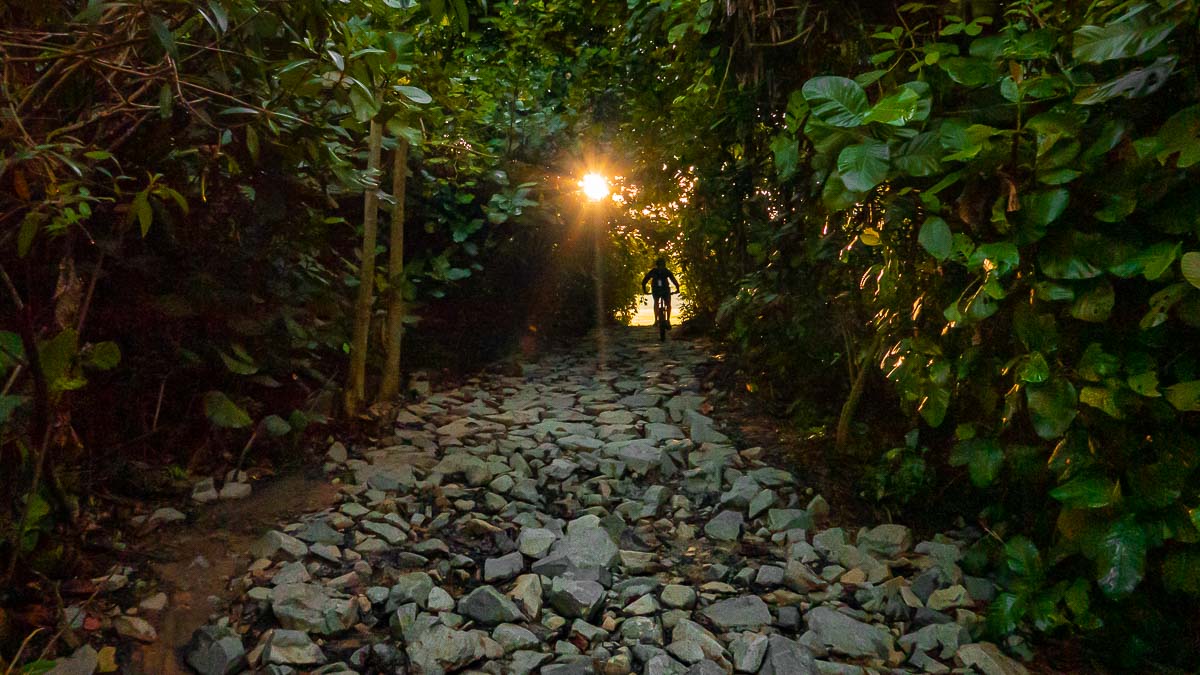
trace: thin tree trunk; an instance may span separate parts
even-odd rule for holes
[[[352,416],[359,412],[362,404],[366,399],[365,386],[366,362],[372,310],[375,268],[375,250],[377,234],[378,202],[379,187],[377,184],[367,189],[364,198],[364,227],[358,291],[356,300],[348,379],[344,401],[345,413]],[[378,180],[382,139],[382,124],[373,120],[370,129],[368,152],[368,168],[373,180]]]
[[[385,366],[377,401],[387,401],[396,397],[400,389],[400,368],[403,331],[404,303],[403,292],[404,270],[404,232],[407,162],[409,145],[406,139],[398,137],[394,156],[393,179],[393,196],[394,200],[389,241],[388,284],[388,296],[385,341],[386,347]]]
[[[879,334],[873,341],[868,351],[860,357],[862,361],[859,365],[856,376],[852,383],[851,389],[841,409],[836,431],[835,447],[839,453],[845,453],[848,448],[850,437],[850,428],[860,403],[865,387],[868,373],[872,371],[871,363],[882,344],[882,334]]]

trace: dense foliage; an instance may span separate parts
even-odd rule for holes
[[[87,537],[92,519],[110,510],[110,494],[186,488],[188,475],[255,464],[266,449],[290,450],[310,425],[337,414],[351,345],[355,295],[369,281],[365,351],[369,397],[380,377],[393,307],[400,306],[407,343],[406,367],[464,367],[498,355],[525,337],[581,330],[593,322],[593,242],[568,205],[578,202],[571,174],[581,169],[574,131],[591,113],[590,83],[607,77],[606,52],[588,46],[609,22],[599,10],[569,12],[541,3],[452,3],[399,0],[269,3],[247,0],[218,0],[202,3],[16,3],[0,7],[0,186],[4,312],[0,325],[0,424],[0,551],[7,580],[21,559],[42,570],[70,569],[73,535]],[[401,267],[383,263],[363,277],[364,192],[401,220]],[[383,161],[370,167],[371,126],[379,128]],[[384,262],[394,241],[382,236],[367,245]],[[400,176],[392,167],[392,153],[404,147]]]
[[[1195,599],[1200,593],[1200,459],[1195,414],[1200,407],[1196,344],[1200,322],[1200,198],[1200,84],[1196,61],[1198,8],[1194,2],[1005,3],[911,2],[864,17],[831,3],[801,3],[794,11],[755,12],[753,3],[727,3],[721,16],[710,2],[661,4],[636,3],[640,30],[656,30],[667,91],[635,90],[630,134],[678,134],[678,141],[650,147],[641,155],[647,171],[669,170],[651,200],[687,200],[676,242],[700,311],[714,315],[754,387],[768,390],[805,424],[824,424],[839,447],[864,452],[876,468],[863,475],[870,495],[892,506],[922,503],[939,514],[976,513],[992,535],[968,562],[990,560],[1007,584],[989,616],[989,629],[1000,635],[1026,625],[1051,633],[1069,627],[1117,638],[1125,658],[1195,659]],[[888,431],[904,443],[882,444],[879,432]],[[834,391],[841,407],[821,407]]]

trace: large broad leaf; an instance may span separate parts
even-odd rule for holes
[[[844,128],[861,126],[870,107],[865,92],[859,84],[847,78],[834,76],[823,76],[810,79],[802,87],[802,95],[810,106],[814,116],[828,124]]]
[[[1019,250],[1013,243],[1004,241],[986,243],[976,248],[968,260],[968,268],[981,268],[996,276],[1004,276],[1010,273],[1019,265],[1020,259]]]
[[[1096,63],[1140,55],[1162,42],[1176,27],[1174,20],[1155,23],[1149,18],[1152,6],[1149,2],[1136,6],[1119,18],[1102,26],[1083,26],[1074,32],[1073,57],[1079,61]]]
[[[1095,105],[1119,97],[1132,99],[1148,96],[1162,87],[1173,72],[1177,60],[1173,57],[1163,57],[1158,59],[1151,66],[1135,69],[1110,81],[1083,88],[1077,95],[1074,102],[1079,105]]]
[[[1100,544],[1099,554],[1096,559],[1096,578],[1098,584],[1106,595],[1112,598],[1127,596],[1134,590],[1143,578],[1147,546],[1146,533],[1131,515],[1127,515],[1112,524]]]
[[[1050,492],[1051,497],[1057,500],[1067,507],[1090,509],[1107,507],[1120,499],[1120,490],[1117,484],[1103,475],[1086,473],[1077,475],[1065,483],[1057,487]]]
[[[1181,272],[1184,278],[1194,287],[1200,288],[1200,252],[1188,252],[1181,257],[1180,264]]]
[[[967,466],[971,481],[976,487],[986,487],[994,481],[1003,463],[1004,455],[999,443],[995,439],[985,438],[975,438],[962,441],[956,445],[949,458],[949,463],[953,466]]]
[[[1148,280],[1155,280],[1165,272],[1179,255],[1182,248],[1181,244],[1163,241],[1139,251],[1131,257],[1114,266],[1109,268],[1110,272],[1119,277],[1126,278],[1141,274]],[[1199,267],[1200,260],[1196,260]]]
[[[923,248],[939,261],[947,258],[953,251],[953,235],[947,223],[941,217],[933,216],[927,219],[920,229],[918,236],[918,241]]]
[[[935,428],[940,426],[943,422],[950,403],[951,393],[947,387],[932,385],[928,389],[918,406],[918,411],[927,424]]]
[[[927,119],[931,108],[931,103],[928,97],[929,86],[921,81],[902,85],[897,92],[880,100],[873,106],[865,117],[863,122],[878,122],[894,126],[905,126],[908,122]]]
[[[945,71],[949,77],[957,83],[969,87],[974,87],[991,85],[998,79],[996,67],[990,59],[957,56],[940,59],[937,65]]]
[[[1070,426],[1077,414],[1078,397],[1075,387],[1065,379],[1056,378],[1044,383],[1026,386],[1026,398],[1032,424],[1037,435],[1048,440],[1060,437]]]
[[[941,159],[943,152],[940,137],[936,132],[924,132],[906,141],[895,149],[891,154],[891,161],[894,169],[910,176],[919,177],[931,176],[941,171]]]
[[[406,85],[400,85],[395,87],[396,91],[410,101],[419,104],[428,104],[432,102],[432,97],[425,91],[417,87]]]
[[[1080,320],[1095,323],[1101,323],[1107,320],[1115,303],[1115,293],[1112,285],[1106,280],[1101,280],[1100,282],[1078,296],[1070,311],[1071,315]]]
[[[789,134],[782,133],[775,136],[771,143],[771,149],[774,155],[774,163],[781,180],[787,180],[794,176],[799,163],[799,142]]]
[[[887,176],[889,169],[889,149],[886,143],[873,139],[868,139],[858,144],[849,146],[843,149],[838,158],[838,170],[847,189],[853,191],[864,192],[870,190],[882,182]]]
[[[1200,411],[1200,380],[1193,380],[1176,384],[1166,388],[1165,395],[1169,403],[1178,410],[1186,412]]]
[[[206,416],[214,425],[224,428],[244,428],[250,426],[252,421],[248,414],[231,400],[222,391],[208,391],[204,396],[204,407]]]
[[[1039,192],[1022,199],[1022,205],[1026,220],[1032,225],[1039,227],[1043,227],[1057,220],[1066,209],[1070,200],[1070,193],[1065,189],[1056,189]]]

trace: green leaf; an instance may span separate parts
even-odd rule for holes
[[[400,85],[395,87],[396,91],[409,100],[414,103],[421,104],[427,104],[432,103],[433,99],[426,91],[417,87],[406,85]]]
[[[773,153],[776,170],[782,180],[787,180],[794,176],[799,162],[799,142],[789,134],[782,133],[776,135],[772,140],[770,147]]]
[[[1200,379],[1191,381],[1181,382],[1166,388],[1165,395],[1169,403],[1178,410],[1185,412],[1200,411]]]
[[[22,338],[16,333],[8,331],[0,331],[0,374],[5,374],[25,358],[25,353]]]
[[[76,385],[78,379],[72,375],[76,369],[75,362],[78,352],[78,336],[74,330],[68,329],[59,333],[51,339],[38,344],[38,352],[44,378],[52,391],[63,391],[80,388]]]
[[[1034,384],[1044,382],[1049,379],[1050,373],[1049,366],[1043,355],[1039,352],[1033,352],[1019,369],[1018,373],[1018,377],[1022,382]]]
[[[1064,188],[1038,192],[1021,200],[1026,220],[1035,227],[1043,227],[1057,220],[1067,208],[1070,200],[1070,193]]]
[[[1109,271],[1115,275],[1124,278],[1129,278],[1137,274],[1141,274],[1148,280],[1154,280],[1160,277],[1172,264],[1179,255],[1182,248],[1181,244],[1163,241],[1155,244],[1140,251],[1120,264],[1110,267]]]
[[[17,246],[18,256],[24,258],[28,253],[39,230],[41,223],[41,219],[31,210],[23,219],[18,235]]]
[[[1158,390],[1158,377],[1156,371],[1148,371],[1146,372],[1129,376],[1126,381],[1131,390],[1140,395],[1153,398],[1161,397],[1163,395]]]
[[[92,345],[85,358],[84,364],[90,367],[100,370],[110,370],[118,365],[121,359],[121,353],[118,345],[115,342],[107,341]]]
[[[1019,265],[1020,259],[1019,251],[1013,243],[1006,241],[1001,241],[984,244],[976,248],[968,260],[968,267],[974,269],[982,268],[991,274],[1001,277],[1007,275]]]
[[[223,428],[244,428],[250,426],[252,420],[246,412],[229,399],[227,395],[220,391],[213,390],[204,394],[204,408],[206,416],[216,426]]]
[[[1090,509],[1107,507],[1117,502],[1120,498],[1120,488],[1116,483],[1104,476],[1085,473],[1076,476],[1065,483],[1050,491],[1050,496],[1069,508]]]
[[[1161,57],[1150,66],[1133,70],[1109,81],[1081,88],[1073,101],[1079,105],[1095,105],[1116,98],[1126,98],[1131,99],[1145,97],[1155,92],[1163,86],[1173,72],[1177,61],[1176,57]]]
[[[1193,252],[1184,253],[1180,260],[1180,267],[1182,275],[1193,287],[1200,288],[1200,252]]]
[[[953,235],[948,225],[942,218],[935,216],[930,216],[922,225],[918,235],[918,241],[923,248],[939,261],[944,260],[953,252]]]
[[[941,171],[941,159],[943,151],[939,135],[932,132],[924,132],[908,140],[902,144],[891,153],[891,162],[896,170],[910,176],[919,177],[932,176]]]
[[[886,143],[873,139],[868,139],[858,144],[849,146],[843,149],[838,158],[838,170],[847,189],[852,191],[863,192],[873,189],[887,177],[889,166],[889,150]]]
[[[1123,419],[1124,415],[1116,400],[1116,391],[1107,387],[1086,386],[1080,392],[1080,402],[1101,410],[1115,419]]]
[[[130,216],[138,221],[142,238],[147,235],[153,219],[153,213],[148,198],[148,194],[145,190],[136,194],[130,205]]]
[[[1006,563],[1009,569],[1016,574],[1023,577],[1040,577],[1042,570],[1042,563],[1039,552],[1035,544],[1025,536],[1015,536],[1005,542],[1004,549]]]
[[[263,427],[271,437],[280,437],[289,434],[292,430],[291,425],[281,417],[273,414],[266,417],[262,420]]]
[[[155,37],[166,53],[177,61],[179,56],[174,37],[170,29],[163,18],[157,15],[149,15],[148,20],[151,29]]]
[[[1101,280],[1101,282],[1093,286],[1088,290],[1078,295],[1070,311],[1071,315],[1080,320],[1095,323],[1102,323],[1108,319],[1115,303],[1115,292],[1111,284],[1106,280]]]
[[[929,387],[925,397],[921,401],[918,407],[918,411],[927,424],[936,428],[942,424],[950,402],[951,394],[949,388],[934,385]]]
[[[1003,463],[1004,455],[999,443],[994,439],[988,438],[973,438],[958,443],[952,451],[948,462],[953,466],[967,466],[972,484],[978,487],[985,487],[991,484],[999,473]]]
[[[811,107],[813,115],[822,121],[833,126],[846,128],[860,126],[869,110],[869,104],[865,93],[861,86],[848,78],[833,76],[823,76],[810,79],[802,87],[802,95]]]
[[[1138,585],[1143,577],[1147,547],[1146,534],[1144,530],[1136,521],[1132,515],[1127,515],[1112,524],[1100,544],[1099,554],[1096,559],[1096,579],[1103,592],[1111,598],[1119,598],[1129,595]]]
[[[863,123],[876,122],[896,126],[903,126],[910,121],[922,119],[923,101],[920,95],[916,90],[909,88],[901,88],[898,92],[882,99],[875,104],[863,119]],[[924,114],[928,115],[928,110],[924,108]]]
[[[1031,384],[1026,387],[1026,399],[1030,414],[1031,422],[1037,435],[1044,439],[1050,440],[1060,437],[1070,426],[1077,414],[1078,397],[1075,387],[1065,379],[1054,378],[1042,384]]]
[[[16,410],[29,401],[29,397],[3,394],[0,394],[0,425],[7,424]]]
[[[1024,616],[1026,611],[1026,602],[1016,594],[1007,592],[999,595],[988,607],[987,623],[990,632],[1002,635],[1010,634],[1016,631],[1021,620]]]
[[[1152,6],[1148,2],[1134,8],[1121,17],[1103,26],[1086,25],[1076,30],[1074,34],[1073,56],[1077,60],[1088,63],[1096,63],[1140,55],[1162,42],[1176,28],[1176,23],[1171,21],[1154,24],[1142,12]]]

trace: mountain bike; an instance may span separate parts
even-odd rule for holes
[[[667,330],[671,327],[669,321],[670,317],[669,296],[655,297],[654,302],[655,323],[659,331],[660,340],[664,342]],[[671,295],[676,295],[679,293],[671,293]]]

